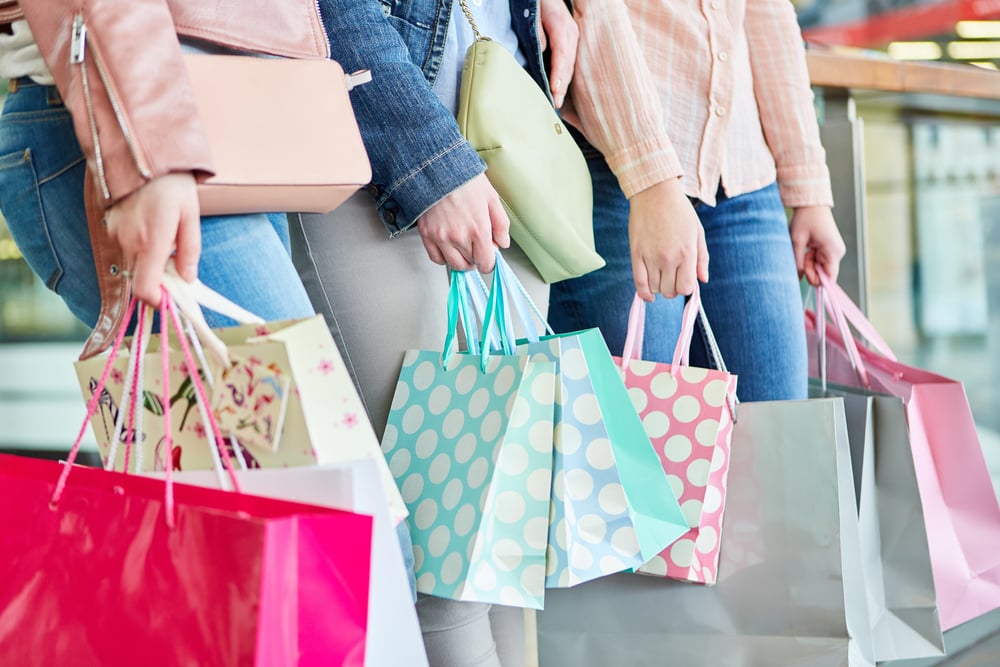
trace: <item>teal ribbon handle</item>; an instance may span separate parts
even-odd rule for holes
[[[502,324],[509,320],[501,283],[500,271],[494,271],[492,284],[483,323],[483,330],[488,331],[495,323],[500,333],[501,352],[505,355],[514,355],[514,343],[506,333]],[[481,369],[485,372],[490,349],[489,344],[489,336],[484,335],[480,344]]]
[[[465,286],[465,279],[460,271],[450,270],[449,274],[450,278],[449,292],[447,302],[447,329],[442,352],[441,364],[443,368],[447,367],[455,351],[457,344],[456,336],[459,318],[461,317],[467,340],[476,340],[468,337],[473,333],[469,315],[468,299]]]

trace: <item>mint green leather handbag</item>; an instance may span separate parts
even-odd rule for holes
[[[543,91],[505,48],[480,34],[465,0],[459,1],[477,37],[465,56],[457,118],[460,130],[487,165],[486,175],[499,194],[510,219],[510,234],[534,265],[545,282],[551,283],[579,276],[602,267],[606,263],[594,249],[592,185],[585,158]]]

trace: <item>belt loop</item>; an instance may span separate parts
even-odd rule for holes
[[[19,83],[17,79],[9,79],[8,84],[8,94],[13,94],[17,92]]]
[[[49,106],[63,106],[63,101],[59,92],[57,88],[53,85],[51,86],[47,86],[48,92],[48,102]]]

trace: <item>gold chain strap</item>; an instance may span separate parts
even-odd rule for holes
[[[490,38],[484,36],[480,33],[466,0],[459,0],[459,5],[470,24],[474,34],[476,41],[491,41]]]

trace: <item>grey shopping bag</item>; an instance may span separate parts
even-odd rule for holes
[[[633,574],[614,575],[568,589],[547,591],[545,610],[538,615],[539,649],[541,667],[587,667],[665,665],[672,667],[725,666],[867,667],[874,664],[862,573],[856,507],[843,401],[839,398],[740,404],[733,434],[726,520],[723,527],[719,579],[713,588]]]
[[[866,587],[869,617],[871,621],[875,658],[880,661],[942,656],[944,645],[937,609],[933,576],[923,512],[910,445],[904,404],[900,398],[837,385],[827,385],[826,395],[844,399],[859,515],[862,566]],[[820,382],[811,381],[810,394],[824,396]]]

